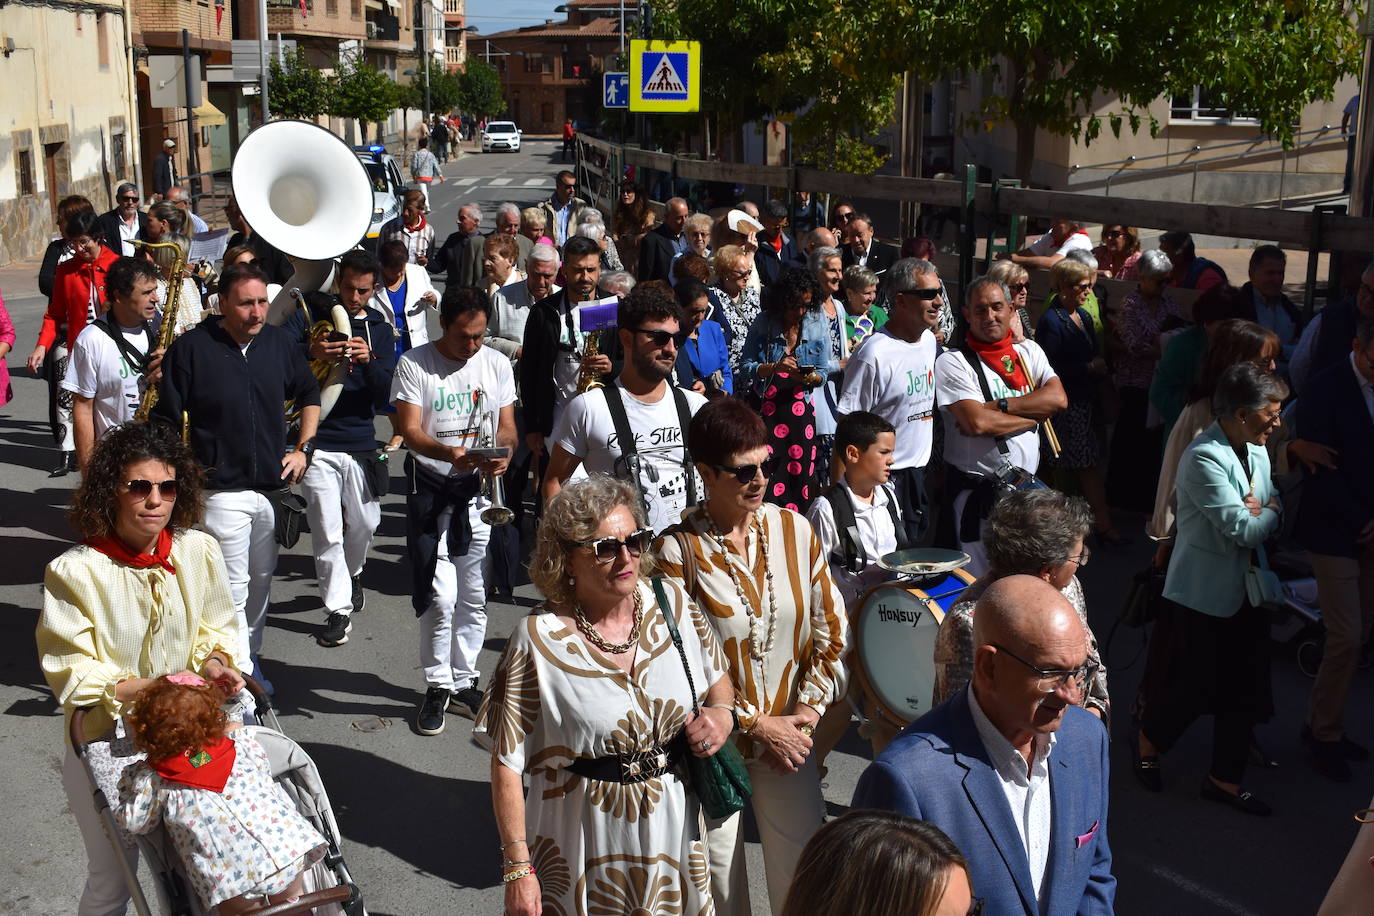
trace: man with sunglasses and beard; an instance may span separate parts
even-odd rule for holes
[[[585,464],[588,473],[607,473],[636,485],[650,527],[658,532],[679,521],[682,511],[697,502],[702,490],[686,446],[686,431],[692,415],[706,402],[704,395],[669,384],[677,358],[676,339],[683,315],[674,295],[657,283],[637,286],[619,305],[617,335],[626,360],[618,378],[609,386],[584,392],[569,403],[553,433],[553,445],[543,487],[544,502],[551,500],[578,467]]]
[[[896,429],[896,449],[891,475],[905,532],[897,541],[915,546],[924,543],[931,521],[924,474],[932,453],[935,400],[934,369],[940,350],[935,338],[942,303],[940,278],[934,265],[922,259],[909,258],[898,261],[890,271],[892,295],[888,321],[855,351],[846,370],[838,406],[841,416],[862,410],[882,417]]]

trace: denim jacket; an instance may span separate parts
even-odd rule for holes
[[[757,374],[759,364],[778,362],[788,353],[780,321],[774,314],[762,313],[750,329],[743,348],[736,381],[737,391],[749,384],[760,396],[765,388]],[[794,354],[798,365],[816,367],[824,378],[839,368],[831,350],[830,322],[823,310],[817,309],[803,315],[798,345]]]

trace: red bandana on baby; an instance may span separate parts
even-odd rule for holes
[[[971,334],[966,335],[965,340],[968,347],[981,358],[984,363],[1001,377],[1005,384],[1013,391],[1025,391],[1029,386],[1029,381],[1014,347],[1012,336],[1008,331],[998,343],[986,343],[977,339]]]
[[[170,533],[164,528],[160,533],[153,554],[135,553],[116,537],[110,536],[86,539],[83,543],[103,553],[119,562],[137,569],[142,569],[160,566],[168,572],[175,575],[176,571],[170,560],[173,539]]]
[[[151,767],[167,781],[193,788],[204,789],[218,793],[222,792],[231,773],[236,756],[236,744],[226,735],[214,743],[200,749],[195,753],[178,754],[164,760],[150,763]]]

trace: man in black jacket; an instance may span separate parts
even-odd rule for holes
[[[477,204],[469,203],[460,207],[456,221],[457,229],[448,235],[443,244],[433,250],[426,267],[432,276],[445,275],[445,287],[465,285],[463,278],[471,275],[472,240],[477,239],[478,270],[480,271],[481,234],[479,230],[482,218],[481,208]]]
[[[779,201],[767,201],[764,206],[762,214],[763,231],[757,234],[758,250],[755,256],[755,264],[758,270],[761,282],[765,288],[774,281],[784,267],[803,267],[806,259],[799,255],[793,239],[782,230],[787,224],[787,206]]]
[[[641,242],[639,267],[637,278],[640,283],[652,280],[668,280],[671,266],[675,256],[687,250],[687,241],[682,231],[689,212],[688,204],[684,199],[676,197],[666,201],[664,221],[646,234]]]
[[[116,207],[101,215],[100,219],[104,232],[104,244],[119,256],[134,256],[138,253],[132,244],[133,240],[142,238],[147,225],[147,216],[140,209],[140,193],[138,187],[130,182],[123,182],[116,189]]]
[[[207,476],[204,527],[221,545],[231,593],[238,613],[242,641],[235,654],[241,668],[263,680],[258,660],[277,555],[275,496],[300,481],[310,463],[319,416],[319,389],[299,345],[289,332],[265,323],[269,305],[264,272],[255,264],[229,266],[220,277],[220,318],[211,317],[177,339],[165,353],[155,417],[180,428],[186,418],[191,448]],[[294,450],[288,452],[283,402],[292,401],[300,408],[300,432]]]
[[[269,282],[284,285],[295,272],[294,266],[283,252],[253,230],[252,226],[248,224],[235,200],[231,195],[225,206],[226,217],[230,225],[235,231],[228,240],[227,249],[243,245],[250,247],[258,257],[260,266]]]
[[[881,281],[885,280],[885,273],[899,258],[900,253],[897,247],[875,239],[872,221],[865,213],[856,213],[848,219],[844,232],[844,239],[842,255],[842,265],[846,268],[854,264],[865,266],[878,275]]]

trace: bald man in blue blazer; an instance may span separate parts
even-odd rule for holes
[[[1087,636],[1073,608],[1056,588],[1033,576],[1016,576],[994,582],[980,598],[974,611],[974,668],[970,685],[903,731],[864,772],[853,799],[853,808],[894,811],[933,823],[946,833],[966,856],[975,896],[983,898],[987,914],[1041,916],[1112,914],[1116,884],[1107,834],[1108,790],[1108,736],[1100,720],[1077,705],[1088,677]]]

